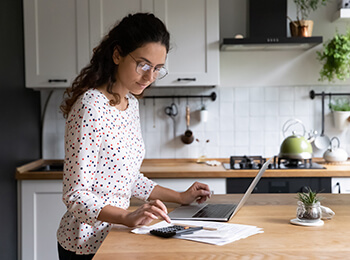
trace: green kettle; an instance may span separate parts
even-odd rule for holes
[[[311,143],[313,139],[311,138],[307,140],[304,136],[306,131],[304,124],[299,120],[297,119],[287,120],[282,129],[284,137],[285,134],[290,127],[298,124],[302,126],[302,134],[297,134],[297,131],[292,131],[292,135],[285,138],[280,147],[279,158],[288,159],[297,159],[295,160],[312,159],[313,151]]]

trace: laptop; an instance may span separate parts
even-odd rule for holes
[[[253,180],[238,204],[217,204],[187,205],[185,206],[183,205],[175,209],[168,214],[171,220],[189,220],[212,221],[218,221],[227,222],[238,212],[248,199],[250,195],[254,189],[273,158],[271,158],[266,162],[265,162],[254,179]]]

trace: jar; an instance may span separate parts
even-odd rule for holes
[[[299,201],[298,202],[297,213],[297,217],[299,221],[308,222],[315,222],[322,218],[321,217],[322,211],[321,212],[320,202],[317,202],[313,204],[309,205],[305,205],[303,202]]]

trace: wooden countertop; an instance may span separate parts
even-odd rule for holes
[[[319,227],[306,227],[289,224],[290,219],[295,218],[296,210],[296,203],[295,194],[252,194],[246,205],[240,211],[230,222],[238,224],[254,225],[263,229],[264,233],[255,235],[223,246],[217,246],[174,238],[165,239],[149,235],[138,235],[130,233],[130,229],[119,225],[112,229],[96,254],[93,260],[126,259],[150,259],[154,260],[165,259],[282,259],[348,259],[350,254],[348,239],[350,235],[350,194],[322,194],[322,204],[331,208],[336,214],[332,220],[326,220],[324,225]],[[235,194],[228,195],[214,195],[210,202],[229,202],[242,196]]]
[[[141,172],[146,176],[150,178],[230,178],[255,177],[257,170],[226,170],[222,165],[216,166],[209,166],[205,164],[196,163],[196,159],[145,159],[141,167]],[[327,169],[287,169],[279,169],[267,170],[262,177],[350,177],[350,161],[340,164],[326,164],[320,157],[313,160],[322,164]],[[48,164],[62,164],[63,160],[45,160],[41,159],[16,168],[16,179],[20,180],[29,179],[62,179],[62,170],[47,172],[49,171],[38,171],[37,169]],[[228,163],[230,159],[214,159],[223,162]]]

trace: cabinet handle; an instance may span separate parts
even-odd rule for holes
[[[337,181],[336,186],[338,186],[338,192],[340,195],[341,192],[340,183],[338,182]]]
[[[178,78],[177,81],[196,81],[196,78]]]
[[[67,82],[67,79],[49,79],[48,82],[51,83],[55,82],[56,83],[62,82],[65,83]]]

